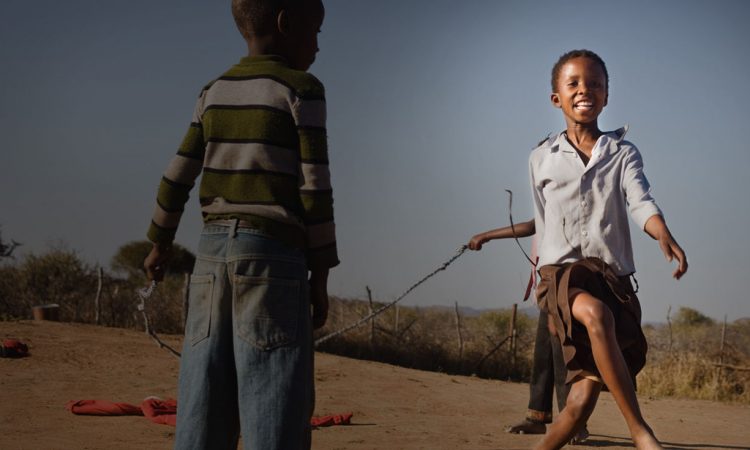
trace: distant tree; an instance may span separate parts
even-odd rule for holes
[[[111,267],[113,271],[124,273],[129,277],[138,276],[143,276],[143,262],[145,258],[151,250],[152,246],[151,242],[143,240],[144,241],[133,241],[121,246],[113,257],[111,263]],[[167,274],[191,273],[195,261],[195,256],[188,250],[178,244],[173,244],[171,251],[171,257],[167,269]]]
[[[677,326],[689,326],[710,325],[714,324],[714,320],[698,311],[694,309],[686,307],[680,307],[677,313],[674,321]]]
[[[3,241],[1,233],[0,234],[0,258],[12,258],[12,253],[16,247],[20,246],[21,244],[13,240],[9,244]]]

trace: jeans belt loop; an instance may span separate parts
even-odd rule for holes
[[[239,223],[239,219],[232,219],[231,222],[229,233],[229,237],[234,238],[237,236],[237,228]]]

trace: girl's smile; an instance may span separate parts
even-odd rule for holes
[[[576,124],[595,125],[598,117],[607,103],[607,93],[606,76],[600,65],[589,57],[578,57],[569,60],[561,68],[556,91],[552,95],[551,100],[556,107],[561,108],[566,120],[569,125]]]

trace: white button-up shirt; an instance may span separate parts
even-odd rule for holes
[[[586,166],[563,133],[547,139],[530,154],[529,165],[534,205],[539,261],[537,267],[572,262],[588,257],[598,257],[608,263],[618,275],[627,275],[635,272],[627,212],[642,230],[650,217],[661,212],[650,193],[650,186],[643,171],[643,161],[637,148],[630,142],[623,140],[627,127],[603,134],[596,142],[589,162]]]

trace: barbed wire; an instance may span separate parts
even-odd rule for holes
[[[407,290],[394,300],[377,309],[368,315],[345,327],[315,340],[314,345],[317,346],[328,340],[345,333],[360,326],[374,317],[380,314],[400,301],[416,288],[439,272],[444,270],[464,253],[468,249],[468,245],[462,245],[453,256],[432,272],[421,279],[408,288]]]

